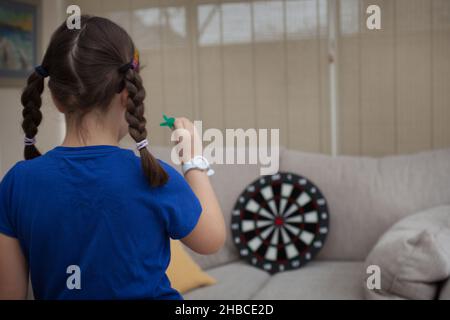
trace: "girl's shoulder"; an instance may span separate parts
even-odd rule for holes
[[[19,177],[24,176],[29,177],[35,174],[45,172],[48,167],[51,167],[53,164],[51,160],[47,155],[48,154],[44,154],[31,160],[21,160],[15,163],[5,174],[2,179],[2,180],[14,177]]]
[[[9,188],[13,186],[25,185],[29,183],[28,182],[36,180],[39,177],[45,176],[52,164],[48,163],[47,158],[44,154],[34,159],[28,160],[21,160],[17,162],[1,177],[1,181],[2,189]]]
[[[35,164],[40,157],[30,160],[21,160],[15,163],[13,166],[8,169],[1,180],[6,180],[14,178],[12,177],[23,175],[27,173]]]
[[[5,172],[1,179],[2,183],[6,181],[6,180],[10,180],[16,173],[16,172],[22,170],[20,169],[19,169],[24,161],[19,161],[10,168]]]
[[[3,194],[11,189],[16,183],[16,181],[27,174],[27,165],[28,167],[27,161],[23,160],[22,160],[13,165],[2,177],[0,183],[0,193]]]

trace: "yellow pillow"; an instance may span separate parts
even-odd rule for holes
[[[216,280],[203,271],[184,250],[180,241],[171,240],[171,260],[167,271],[167,275],[171,283],[172,287],[181,293],[184,293],[190,290],[204,286],[215,284]]]

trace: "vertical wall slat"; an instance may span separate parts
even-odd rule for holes
[[[285,145],[287,128],[284,124],[286,108],[284,55],[283,28],[283,7],[282,2],[256,2],[253,3],[254,23],[259,25],[259,33],[255,34],[254,49],[254,78],[257,128],[273,128],[280,129],[280,144]]]
[[[131,29],[131,13],[130,9],[131,7],[131,3],[127,1],[115,0],[100,0],[102,12],[102,15],[112,20],[129,32]]]
[[[162,19],[162,40],[163,70],[164,108],[167,115],[177,117],[185,117],[193,119],[194,115],[194,107],[192,104],[192,96],[193,94],[191,85],[192,77],[190,44],[191,40],[187,25],[187,7],[184,1],[161,1]],[[165,129],[167,140],[167,144],[170,144],[170,131]]]
[[[432,63],[433,103],[433,147],[438,148],[450,147],[450,1],[446,0],[432,0],[433,25],[432,52],[433,65]]]
[[[431,39],[430,35],[431,19],[430,4],[429,0],[395,0],[396,26],[396,78],[397,130],[397,153],[404,153],[415,152],[431,148],[431,107]]]
[[[186,5],[187,14],[186,12],[187,21],[185,22],[187,31],[188,38],[190,39],[188,45],[190,49],[190,72],[191,76],[190,80],[191,84],[191,99],[193,116],[192,120],[196,120],[200,118],[200,104],[199,97],[200,93],[199,80],[199,63],[198,32],[197,27],[198,15],[197,6],[192,3],[193,2],[188,2]]]
[[[366,15],[361,22],[361,87],[362,155],[379,156],[389,154],[394,154],[396,151],[395,140],[395,119],[396,115],[395,92],[395,53],[394,26],[395,18],[394,1],[388,0],[364,0],[362,3],[363,8],[367,8],[370,4],[375,4],[380,6],[382,14],[382,30],[368,30],[366,27]]]
[[[224,3],[221,8],[222,12],[223,49],[224,96],[225,122],[225,128],[250,128],[256,125],[254,109],[253,88],[253,63],[251,37],[251,8],[250,3],[244,2],[240,3]],[[238,34],[233,32],[238,27],[242,33]]]
[[[200,118],[203,122],[203,128],[224,128],[223,111],[224,107],[223,98],[223,68],[222,61],[220,4],[211,5],[207,4],[198,6],[198,15],[201,19],[197,19],[199,36],[199,46],[198,50],[199,58],[198,70],[199,74],[199,108],[201,112]]]
[[[289,148],[305,151],[314,152],[320,152],[320,132],[321,128],[320,117],[320,91],[318,86],[320,74],[318,71],[319,62],[319,41],[317,11],[316,0],[306,0],[297,2],[286,1],[286,16],[288,28],[287,33],[286,55],[287,71],[287,101],[289,117],[288,122]],[[311,12],[312,19],[309,24],[304,25],[302,29],[296,27],[296,21],[302,21],[302,13],[307,11]]]
[[[328,31],[328,25],[329,21],[328,12],[328,0],[317,0],[318,42],[319,53],[318,54],[318,64],[319,80],[318,84],[319,88],[319,117],[320,129],[319,127],[320,135],[319,133],[320,145],[319,152],[327,154],[331,154],[332,150],[331,141],[331,123],[330,82],[330,74],[328,40],[329,36]]]
[[[103,1],[99,0],[95,1],[89,0],[75,0],[71,1],[66,1],[66,6],[73,4],[79,6],[82,14],[99,15],[101,15],[102,11],[102,7]]]
[[[133,39],[140,52],[140,56],[142,68],[140,73],[146,90],[145,109],[145,114],[147,121],[147,128],[152,145],[162,145],[167,143],[164,128],[159,127],[161,116],[164,111],[163,68],[163,58],[161,50],[161,45],[162,39],[161,34],[159,1],[155,0],[133,0],[131,6],[131,30]],[[151,23],[143,21],[140,15],[151,15]]]
[[[361,127],[360,72],[361,68],[360,43],[360,18],[363,12],[360,8],[360,4],[359,0],[341,0],[339,13],[340,17],[339,59],[338,63],[339,94],[339,113],[338,117],[339,121],[339,150],[341,154],[352,155],[360,155],[361,151]]]

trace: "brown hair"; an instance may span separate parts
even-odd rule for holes
[[[146,95],[138,69],[128,68],[124,71],[119,70],[123,65],[131,62],[135,48],[132,40],[125,30],[116,24],[105,18],[82,15],[81,20],[81,29],[68,29],[65,22],[55,31],[43,58],[42,67],[49,75],[48,85],[55,100],[61,103],[67,116],[71,117],[76,116],[78,119],[95,108],[99,108],[105,111],[115,94],[119,92],[124,88],[128,91],[128,99],[125,119],[129,125],[129,133],[136,143],[146,139],[147,135],[143,101]],[[23,108],[23,118],[22,127],[26,138],[33,139],[38,131],[38,127],[42,120],[41,105],[41,95],[44,89],[44,78],[41,73],[35,71],[29,77],[21,98]],[[160,186],[166,183],[168,179],[167,174],[158,162],[145,147],[139,150],[144,173],[152,186]],[[41,155],[35,145],[25,145],[24,156],[26,160],[32,159]]]

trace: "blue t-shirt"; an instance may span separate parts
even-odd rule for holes
[[[168,164],[159,161],[169,176],[168,184],[155,188],[149,185],[141,169],[140,160],[132,151],[113,146],[89,146],[85,147],[58,147],[35,159],[17,163],[4,177],[0,186],[0,232],[18,239],[29,265],[35,298],[40,299],[182,299],[181,295],[172,287],[165,273],[170,259],[170,238],[179,239],[188,235],[196,225],[202,210],[199,201],[182,176]]]

